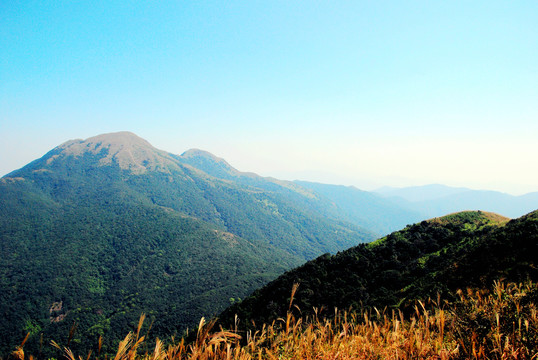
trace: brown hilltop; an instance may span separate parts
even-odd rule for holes
[[[156,149],[147,141],[130,132],[120,132],[103,134],[83,140],[79,139],[75,140],[71,140],[59,146],[61,153],[50,158],[47,163],[52,162],[61,155],[66,156],[81,156],[86,153],[99,154],[104,154],[99,163],[104,166],[109,165],[115,162],[123,169],[129,170],[134,173],[139,174],[143,173],[149,170],[154,171],[154,170],[168,172],[173,168],[178,168],[178,161],[172,157],[169,153]]]
[[[480,210],[474,211],[467,210],[469,211],[462,211],[450,214],[440,217],[436,217],[428,220],[428,222],[437,223],[445,225],[449,223],[453,223],[455,224],[471,220],[477,223],[489,224],[494,225],[501,225],[509,221],[511,219],[496,213],[483,211]]]

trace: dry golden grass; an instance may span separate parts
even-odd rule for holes
[[[320,318],[317,308],[311,317],[296,318],[293,314],[292,300],[297,287],[293,288],[289,309],[286,316],[256,331],[240,335],[236,329],[230,331],[222,329],[215,330],[215,320],[207,322],[202,318],[198,328],[196,340],[188,346],[183,340],[165,345],[157,338],[152,352],[139,352],[140,346],[146,339],[139,333],[146,316],[140,318],[136,333],[129,333],[119,345],[114,360],[243,359],[373,359],[538,359],[538,317],[535,302],[538,292],[535,284],[516,285],[498,282],[491,292],[467,290],[458,292],[461,300],[454,304],[443,303],[439,298],[423,302],[417,301],[414,311],[406,316],[400,311],[379,311],[375,309],[359,312],[335,311],[332,317]],[[91,360],[92,353],[77,357],[67,348],[53,344],[69,360]],[[24,360],[23,342],[11,356],[19,360]],[[94,359],[109,359],[98,355]]]
[[[437,217],[427,220],[428,222],[442,224],[444,225],[456,222],[455,221],[454,218],[460,216],[464,216],[467,214],[474,215],[472,214],[478,213],[485,219],[489,220],[491,225],[502,225],[506,223],[512,219],[492,212],[468,210],[469,211],[462,211],[449,214],[441,217]]]

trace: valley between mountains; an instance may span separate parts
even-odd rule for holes
[[[294,302],[304,315],[315,309],[374,307],[404,308],[420,298],[442,294],[450,299],[460,287],[487,288],[500,278],[517,282],[537,280],[538,218],[538,194],[519,196],[437,186],[436,194],[418,197],[403,189],[382,189],[378,192],[369,192],[350,187],[299,181],[285,181],[240,171],[213,154],[193,148],[178,156],[158,149],[131,132],[102,134],[85,140],[71,140],[51,150],[42,157],[0,179],[0,357],[8,357],[28,334],[24,349],[40,358],[58,357],[57,350],[49,345],[52,340],[82,355],[90,350],[113,354],[126,333],[136,329],[141,312],[148,316],[143,328],[149,339],[179,339],[187,329],[195,329],[202,317],[211,318],[221,313],[219,323],[226,328],[233,327],[237,314],[245,331],[255,324],[270,323],[289,310],[291,288],[299,283]]]

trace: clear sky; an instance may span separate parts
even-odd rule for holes
[[[190,148],[201,148],[224,158],[238,169],[290,180],[299,179],[353,185],[366,189],[434,183],[504,191],[517,194],[538,190],[538,1],[130,1],[0,1],[0,176],[25,165],[66,140],[122,130],[132,131],[160,149],[179,154]]]

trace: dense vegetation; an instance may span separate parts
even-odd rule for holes
[[[304,209],[286,192],[265,189],[216,178],[152,147],[131,134],[122,134],[122,142],[114,143],[106,135],[90,141],[75,141],[64,144],[27,166],[0,179],[0,354],[6,354],[29,331],[26,349],[37,350],[42,336],[45,343],[52,339],[59,341],[77,324],[70,346],[77,351],[93,346],[101,335],[105,339],[102,351],[110,351],[124,335],[125,330],[144,311],[153,322],[152,333],[162,337],[170,337],[196,325],[200,317],[214,315],[285,271],[327,251],[333,252],[373,238],[371,234],[351,224],[327,219],[312,209]],[[295,192],[296,199],[306,195]]]
[[[62,356],[48,345],[51,339],[81,355],[92,348],[97,357],[121,349],[118,358],[133,358],[142,347],[137,341],[145,333],[144,352],[156,344],[155,360],[163,357],[161,340],[168,344],[168,358],[211,352],[251,351],[250,355],[300,357],[291,353],[307,344],[290,342],[290,328],[296,341],[315,342],[310,334],[320,334],[319,350],[313,350],[312,357],[335,350],[335,335],[352,328],[373,335],[384,327],[382,338],[399,336],[394,320],[360,324],[337,316],[331,320],[333,307],[363,311],[371,318],[371,306],[377,306],[384,315],[399,307],[406,320],[415,310],[415,299],[442,294],[447,300],[456,301],[455,289],[468,286],[483,288],[500,277],[516,281],[537,278],[536,261],[538,224],[536,212],[512,221],[488,213],[467,212],[415,224],[375,242],[359,245],[335,255],[326,254],[280,277],[245,300],[240,300],[287,270],[325,252],[333,253],[373,239],[372,233],[359,227],[363,215],[345,210],[353,207],[347,195],[362,197],[355,189],[301,185],[239,172],[212,155],[195,150],[179,156],[161,152],[132,134],[121,133],[68,142],[27,166],[0,180],[0,357],[11,352],[25,337],[24,346],[12,355],[21,359],[24,350],[41,358]],[[173,343],[187,327],[194,327],[202,316],[213,316],[230,304],[218,324],[229,328],[239,325],[239,331],[256,328],[262,332],[250,338],[241,332],[248,348],[241,348],[237,334],[222,331],[209,336],[208,327],[201,327],[198,341],[190,347]],[[127,342],[119,343],[143,311],[148,318],[137,334]],[[410,332],[423,316],[431,319],[434,311],[408,322]],[[300,283],[291,309],[289,294],[295,283]],[[449,349],[453,340],[442,338],[439,346]],[[376,208],[371,214],[382,216],[383,202]],[[275,320],[288,313],[284,328]],[[461,344],[460,348],[471,349],[481,344]],[[488,326],[480,319],[479,330]],[[476,318],[468,317],[472,328]],[[387,343],[391,349],[400,345]],[[330,317],[322,321],[321,313]],[[327,328],[334,320],[335,328]]]
[[[372,243],[362,244],[334,255],[326,254],[282,275],[239,304],[233,305],[221,315],[221,323],[227,326],[233,323],[236,314],[246,327],[250,327],[252,322],[258,324],[269,323],[285,312],[290,290],[295,283],[300,283],[294,304],[306,314],[317,308],[359,309],[364,306],[388,307],[405,309],[414,299],[434,296],[438,293],[449,298],[459,287],[486,287],[496,279],[503,278],[515,281],[538,280],[537,258],[538,248],[538,210],[518,219],[510,221],[494,214],[479,212],[464,212],[415,224]]]
[[[153,206],[114,201],[114,197],[105,196],[82,203],[60,206],[51,205],[44,211],[36,211],[25,219],[24,227],[8,214],[0,215],[2,233],[0,279],[0,302],[2,309],[0,336],[5,346],[19,340],[21,334],[28,331],[32,334],[27,346],[36,347],[41,333],[48,339],[58,339],[67,334],[75,321],[79,329],[73,341],[74,349],[78,342],[96,341],[101,334],[110,340],[117,339],[131,322],[136,320],[142,311],[157,319],[153,329],[159,334],[174,333],[194,324],[202,314],[213,314],[230,303],[228,299],[242,297],[294,264],[293,259],[283,253],[281,264],[272,259],[276,250],[261,243],[252,243],[195,219],[184,217],[175,212]],[[96,206],[95,202],[106,202],[106,206]],[[42,209],[43,204],[38,202],[34,204]],[[105,343],[105,350],[111,344]]]
[[[520,284],[496,282],[492,290],[469,289],[457,292],[455,301],[449,303],[439,298],[414,301],[414,312],[408,315],[396,310],[359,309],[351,312],[336,310],[327,318],[319,311],[310,316],[295,317],[293,309],[293,290],[286,315],[276,321],[259,327],[257,331],[239,332],[235,329],[217,330],[212,322],[201,320],[193,343],[186,344],[183,340],[164,343],[158,339],[148,347],[148,332],[144,330],[144,316],[119,345],[114,356],[116,360],[149,359],[153,360],[212,359],[332,359],[337,360],[370,359],[534,359],[538,354],[538,318],[536,310],[538,298],[538,286],[532,283]],[[70,360],[77,360],[76,354],[69,348],[53,343],[58,358],[64,356]],[[98,344],[86,354],[80,354],[78,358],[102,359],[102,350]],[[24,343],[11,354],[13,358],[21,360],[25,358]]]

